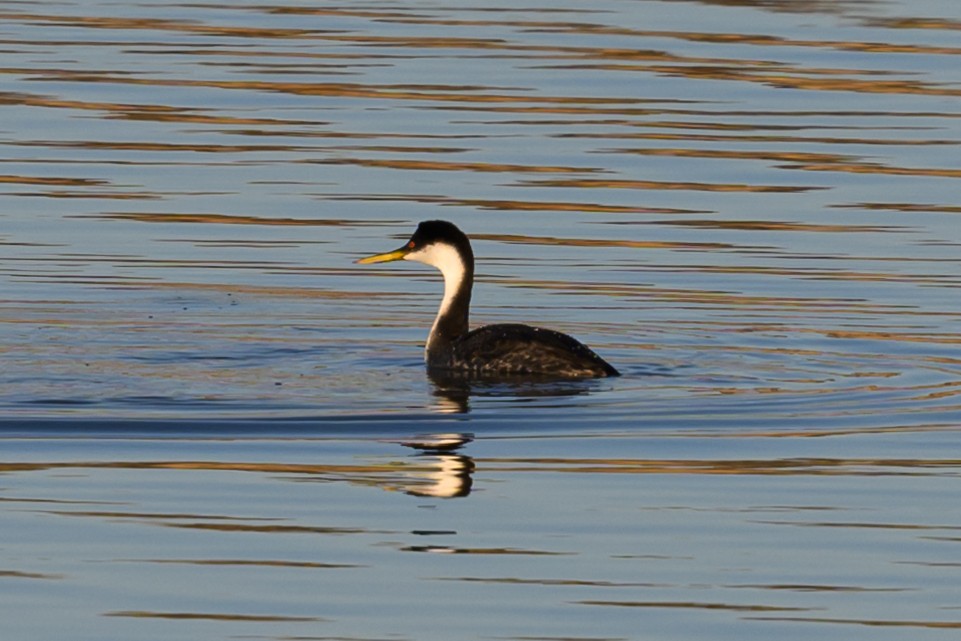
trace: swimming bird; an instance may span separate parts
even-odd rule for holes
[[[426,343],[425,360],[429,374],[475,377],[485,379],[505,377],[593,378],[619,375],[618,371],[589,348],[569,335],[552,330],[520,324],[493,324],[469,330],[469,311],[474,275],[474,257],[468,237],[452,223],[440,220],[422,221],[407,243],[399,249],[356,260],[360,265],[405,260],[420,262],[438,268],[444,277],[444,295]]]

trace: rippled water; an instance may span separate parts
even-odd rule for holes
[[[961,150],[961,13],[953,1],[711,2],[281,4],[0,2],[0,466],[0,617],[10,638],[519,639],[770,638],[954,638],[960,627],[957,489],[961,408]],[[432,383],[423,372],[422,346],[442,292],[439,275],[418,265],[355,266],[354,258],[395,248],[421,219],[451,219],[472,237],[478,262],[473,323],[533,322],[575,334],[625,373],[621,378],[559,385],[452,387]],[[473,434],[457,452],[417,454],[403,446],[423,433]]]

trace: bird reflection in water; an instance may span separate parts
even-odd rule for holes
[[[515,378],[503,377],[493,380],[447,372],[427,372],[433,388],[432,393],[437,400],[432,409],[440,413],[468,413],[471,409],[470,398],[472,397],[530,399],[552,397],[568,397],[588,395],[599,388],[597,379],[566,379],[543,376],[539,377],[524,376]]]
[[[411,480],[403,488],[406,493],[415,496],[442,498],[456,498],[469,496],[472,485],[472,477],[475,467],[473,459],[455,451],[473,440],[473,435],[465,433],[421,435],[405,441],[397,441],[402,445],[418,450],[417,459],[425,465],[427,471],[410,474]]]

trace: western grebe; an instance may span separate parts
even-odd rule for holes
[[[451,222],[435,220],[420,223],[408,242],[397,250],[360,259],[356,263],[367,264],[405,260],[416,261],[435,267],[441,271],[445,285],[443,299],[426,343],[425,360],[428,371],[432,373],[473,376],[484,378],[503,376],[541,376],[555,378],[587,378],[619,375],[618,371],[589,348],[572,337],[556,331],[519,324],[495,324],[469,330],[469,311],[474,273],[474,257],[468,237]]]

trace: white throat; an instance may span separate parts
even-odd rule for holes
[[[429,336],[425,350],[425,358],[438,327],[441,318],[445,316],[449,309],[455,295],[463,282],[466,275],[466,267],[459,253],[453,246],[442,243],[435,243],[404,256],[404,260],[420,262],[434,267],[441,271],[445,285],[443,298]]]

